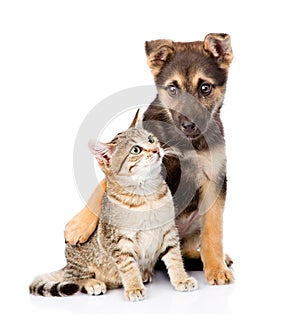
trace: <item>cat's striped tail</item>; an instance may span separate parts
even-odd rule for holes
[[[34,295],[41,296],[56,297],[69,296],[74,294],[79,291],[80,288],[79,285],[73,282],[64,281],[63,277],[64,269],[62,269],[57,271],[38,276],[32,282],[29,287],[29,292]]]

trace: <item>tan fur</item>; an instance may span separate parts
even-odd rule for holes
[[[79,243],[85,243],[95,229],[98,223],[101,211],[101,204],[106,187],[106,182],[104,178],[96,188],[88,201],[87,205],[76,215],[72,219],[66,226],[64,233],[65,239],[69,244],[75,245]]]
[[[215,84],[215,82],[212,77],[207,76],[204,72],[198,70],[197,73],[195,73],[192,79],[192,82],[193,90],[196,90],[198,83],[199,79],[203,79],[202,80],[207,82],[211,84]]]
[[[200,257],[200,252],[199,247],[200,249],[200,233],[195,233],[190,236],[182,240],[182,253],[184,257],[191,259],[199,259]]]
[[[167,267],[171,282],[175,289],[182,291],[194,290],[197,286],[197,281],[185,272],[180,250],[179,237],[175,224],[175,212],[171,193],[160,172],[163,153],[156,139],[146,131],[141,129],[131,128],[126,131],[118,134],[109,144],[99,143],[93,144],[90,148],[106,176],[107,188],[102,200],[100,218],[96,230],[85,244],[74,246],[67,242],[65,252],[67,264],[62,270],[52,273],[39,276],[30,284],[30,294],[46,296],[60,296],[71,295],[80,290],[92,295],[104,294],[107,289],[123,286],[126,298],[131,301],[142,300],[145,296],[145,288],[143,282],[151,280],[155,263],[161,257]],[[79,214],[87,221],[94,220],[95,213],[84,210]],[[103,194],[103,182],[98,187],[93,196]],[[141,146],[138,155],[133,150],[137,142]],[[131,175],[129,170],[133,163],[137,164],[134,171]],[[96,204],[99,198],[93,197],[92,204]],[[130,156],[139,156],[133,162]]]
[[[170,76],[164,85],[166,88],[169,85],[173,84],[173,82],[177,82],[177,83],[179,87],[179,88],[183,89],[184,88],[185,78],[180,72],[176,72],[175,70],[175,73],[171,76]]]
[[[223,230],[222,232],[223,218],[224,198],[220,195],[212,207],[205,215],[204,219],[202,219],[201,247],[201,257],[203,262],[205,275],[209,284],[218,284],[218,285],[232,282],[234,279],[233,273],[228,268],[225,263],[225,259],[222,246]]]

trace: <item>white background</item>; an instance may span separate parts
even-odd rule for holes
[[[59,313],[141,312],[162,312],[162,307],[167,307],[169,312],[230,313],[263,313],[272,312],[299,313],[299,200],[299,81],[299,12],[296,1],[153,1],[12,1],[0,1],[0,111],[1,160],[0,169],[1,199],[0,239],[2,244],[1,257],[1,305],[6,312]],[[41,273],[61,268],[64,264],[63,226],[84,206],[73,178],[73,147],[77,132],[84,118],[95,105],[111,94],[129,87],[152,84],[152,76],[146,64],[143,45],[145,40],[168,38],[178,41],[202,40],[208,32],[225,32],[231,35],[235,58],[231,68],[223,114],[227,143],[229,188],[225,214],[224,233],[225,250],[233,256],[236,282],[233,286],[209,287],[200,272],[193,273],[200,282],[200,289],[192,293],[176,293],[162,274],[158,274],[149,288],[148,299],[137,304],[130,304],[124,300],[121,290],[111,291],[103,297],[76,296],[68,298],[43,298],[28,296],[28,286],[33,277]]]

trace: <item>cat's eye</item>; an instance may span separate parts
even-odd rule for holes
[[[131,149],[130,153],[136,155],[140,154],[142,150],[139,146],[133,146]]]
[[[152,144],[156,141],[155,140],[153,136],[151,135],[149,135],[148,140],[149,143]]]

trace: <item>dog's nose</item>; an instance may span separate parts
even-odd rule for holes
[[[195,123],[188,121],[184,121],[182,124],[182,129],[185,133],[190,134],[188,133],[192,133],[196,130],[196,126]]]

